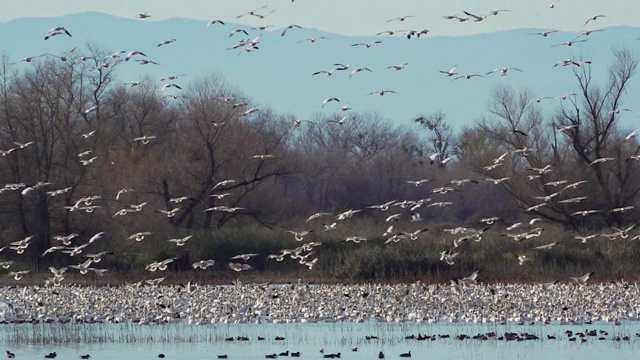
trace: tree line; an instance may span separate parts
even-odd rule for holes
[[[45,58],[17,67],[3,58],[0,71],[0,156],[1,237],[4,245],[29,236],[33,237],[26,254],[35,266],[48,266],[42,252],[55,245],[55,235],[108,233],[111,249],[127,242],[131,234],[145,231],[166,235],[205,232],[257,224],[275,230],[301,228],[309,215],[319,212],[337,213],[392,201],[415,200],[449,203],[444,206],[416,210],[426,222],[455,225],[474,225],[484,217],[496,216],[506,222],[536,216],[573,230],[629,225],[636,222],[640,150],[635,137],[619,125],[618,118],[628,110],[624,106],[627,87],[637,68],[638,58],[628,50],[616,50],[607,84],[594,84],[590,65],[574,66],[577,91],[564,97],[555,111],[547,115],[526,90],[498,87],[489,108],[491,115],[454,132],[444,113],[424,114],[396,125],[379,114],[348,112],[302,120],[257,105],[216,75],[206,75],[178,89],[163,88],[152,78],[125,84],[117,79],[118,65],[100,66],[106,52],[89,46],[85,61],[74,62]],[[463,186],[454,185],[465,178],[470,184]],[[452,191],[433,192],[448,186]],[[576,211],[595,211],[583,216]],[[584,181],[573,188],[564,187]]]

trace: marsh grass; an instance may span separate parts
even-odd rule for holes
[[[41,323],[37,324],[15,324],[1,329],[5,342],[12,344],[35,344],[39,345],[60,344],[103,343],[142,343],[161,342],[165,343],[198,342],[212,342],[224,340],[223,335],[219,327],[203,327],[179,325],[173,326],[140,326],[131,323],[113,324],[84,324]]]
[[[337,347],[374,345],[383,346],[392,346],[410,342],[403,337],[411,334],[424,333],[434,334],[448,332],[473,334],[477,332],[496,330],[489,326],[468,324],[458,325],[447,324],[423,325],[412,323],[382,323],[374,322],[357,324],[353,323],[309,324],[224,324],[192,326],[185,323],[141,326],[131,321],[119,324],[59,323],[11,324],[0,327],[0,338],[5,344],[13,346],[41,345],[106,344],[191,343],[222,343],[233,344],[224,339],[241,336],[250,338],[248,342],[234,341],[238,344],[254,346],[273,347],[295,344],[314,344]],[[528,328],[528,332],[542,336],[542,328]],[[366,336],[376,335],[378,339],[367,340]],[[285,341],[276,341],[275,336],[283,336]],[[264,340],[258,341],[258,336],[264,337]]]
[[[244,348],[262,348],[270,350],[274,348],[297,346],[303,344],[331,349],[357,346],[363,348],[369,347],[420,346],[428,348],[435,346],[481,346],[496,346],[510,343],[493,338],[489,341],[471,340],[455,340],[455,335],[464,334],[471,336],[491,331],[500,334],[507,332],[515,332],[533,334],[544,340],[547,334],[556,336],[561,339],[565,330],[581,331],[585,328],[580,325],[561,326],[557,325],[501,325],[497,323],[481,324],[459,323],[442,323],[430,324],[374,322],[360,323],[345,322],[322,324],[224,324],[193,326],[186,323],[142,326],[129,322],[117,324],[83,324],[67,323],[11,324],[0,327],[0,338],[5,345],[12,347],[35,345],[52,347],[57,346],[71,347],[89,344],[138,344],[143,345],[155,343],[172,344],[212,344],[217,347],[224,346],[240,346]],[[624,336],[638,331],[635,324],[624,323],[620,327],[609,324],[598,324],[598,329],[606,329],[611,336]],[[404,337],[419,333],[430,335],[449,334],[452,338],[418,342]],[[249,341],[226,342],[225,338],[248,337]],[[609,342],[614,349],[630,342]],[[276,341],[275,336],[285,336],[285,341]],[[366,336],[376,336],[376,339],[367,339]],[[637,340],[632,340],[630,344],[637,344]],[[256,340],[260,335],[264,340]],[[543,342],[537,342],[541,346]]]
[[[149,325],[141,326],[135,323],[127,322],[118,324],[93,324],[59,323],[13,324],[0,327],[0,338],[4,343],[14,345],[60,345],[83,344],[108,344],[119,343],[124,344],[167,343],[225,343],[228,337],[244,336],[249,338],[248,342],[234,341],[240,344],[256,344],[258,336],[265,337],[258,344],[269,347],[289,344],[310,343],[328,344],[339,346],[364,344],[364,337],[353,337],[354,327],[365,330],[367,334],[379,335],[381,339],[374,341],[379,344],[395,344],[404,338],[400,335],[409,332],[415,325],[375,323],[354,325],[349,323],[321,324],[252,325],[248,324],[230,325],[223,324],[192,326],[185,323],[179,324]],[[330,326],[331,332],[315,331]],[[275,336],[285,337],[285,341],[276,341]],[[397,336],[384,335],[398,332]]]
[[[301,280],[314,283],[405,282],[420,280],[424,282],[444,282],[467,275],[474,271],[480,271],[484,282],[536,282],[558,280],[563,281],[593,271],[593,281],[611,281],[617,279],[635,280],[640,278],[640,242],[627,239],[610,240],[599,236],[584,244],[573,238],[576,234],[548,224],[540,237],[518,242],[503,235],[507,232],[501,228],[492,228],[483,233],[481,242],[466,241],[453,250],[460,253],[452,266],[440,260],[440,252],[452,249],[454,240],[461,236],[444,233],[442,229],[452,227],[445,224],[436,225],[420,223],[392,224],[403,231],[414,231],[427,226],[429,230],[419,235],[417,240],[402,240],[396,243],[385,244],[387,237],[381,236],[390,224],[364,217],[340,224],[337,230],[327,231],[311,223],[308,228],[315,229],[300,242],[295,241],[292,235],[283,230],[254,226],[195,233],[183,248],[166,241],[170,236],[160,236],[114,250],[116,255],[104,258],[102,266],[111,270],[103,277],[92,274],[84,276],[68,272],[68,281],[92,285],[132,282],[156,276],[166,277],[165,283],[182,283],[191,280],[201,283],[230,283],[237,278],[247,282],[271,281],[283,283]],[[281,249],[293,249],[309,241],[321,242],[323,246],[315,247],[313,256],[319,259],[312,271],[288,257],[282,263],[267,259],[267,254],[278,254]],[[232,256],[247,253],[260,254],[247,261],[255,270],[239,273],[226,268]],[[171,257],[175,258],[168,271],[152,273],[143,271],[146,264]],[[191,263],[204,259],[216,259],[216,265],[206,270],[192,270]],[[27,275],[19,284],[41,284],[49,272]],[[345,237],[354,235],[364,236],[368,239],[358,244],[344,241]],[[545,250],[537,250],[533,247],[558,242],[555,247]],[[525,255],[532,260],[519,266],[518,255]],[[15,284],[11,277],[0,277],[0,283]],[[170,237],[183,237],[190,233],[177,233]]]

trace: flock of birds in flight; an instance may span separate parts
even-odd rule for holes
[[[98,65],[98,68],[108,68],[122,61],[126,62],[132,59],[143,65],[151,64],[160,65],[155,61],[147,58],[146,54],[139,50],[116,52],[107,56],[106,61]],[[497,73],[505,77],[509,70],[524,72],[519,68],[507,66],[501,67],[482,73],[458,74],[456,65],[449,70],[439,70],[442,74],[455,80],[482,77]],[[355,67],[351,64],[335,63],[331,69],[314,71],[312,75],[331,76],[343,71],[350,72],[349,79],[357,74],[374,71],[367,66]],[[477,22],[486,21],[490,18],[512,10],[502,9],[479,15],[464,10],[462,15],[445,15],[444,19],[460,22],[472,21]],[[238,54],[249,53],[259,50],[261,34],[252,39],[248,38],[236,41],[228,50],[240,50]],[[387,30],[376,33],[375,36],[388,36],[403,35],[409,39],[426,35],[431,31],[427,29],[411,30]],[[49,55],[59,58],[63,61],[70,61],[77,62],[89,60],[87,56],[80,56],[74,59],[71,58],[76,48],[61,56],[49,54],[42,54],[23,58],[17,62],[30,62],[37,58]],[[236,16],[236,18],[251,17],[261,20],[265,19],[276,10],[267,10],[268,4]],[[603,29],[592,29],[583,31],[575,38],[551,46],[570,46],[587,41],[587,37],[594,33],[604,31]],[[51,29],[45,36],[45,40],[61,35],[72,36],[70,32],[62,25]],[[560,60],[556,65],[568,66],[570,65],[578,67],[591,62],[587,61],[578,61],[571,59]],[[419,17],[415,15],[404,15],[387,20],[386,23],[401,23],[410,22],[409,19]],[[382,39],[366,43],[355,43],[350,46],[357,47],[370,48],[375,45],[383,43]],[[294,29],[304,29],[298,24],[288,24],[279,35],[284,36]],[[299,40],[297,43],[307,42],[314,43],[320,40],[330,40],[322,35]],[[393,90],[382,89],[371,91],[367,95],[399,94]],[[206,22],[206,28],[217,25],[226,26],[226,22],[220,19],[216,19]],[[239,33],[249,36],[249,32],[243,28],[235,28],[229,34],[229,38]],[[175,37],[158,42],[157,47],[166,46],[176,42]],[[409,64],[405,62],[397,65],[389,65],[385,69],[402,70]],[[169,88],[182,89],[177,83],[165,83],[160,89],[164,91]],[[548,37],[560,30],[549,30],[531,34]],[[588,18],[584,24],[585,28],[589,23],[607,16],[600,14]],[[328,102],[341,102],[337,97],[328,97],[322,103],[323,108]],[[251,29],[261,31],[274,27],[274,25],[260,25]],[[152,18],[146,11],[135,16],[139,19]],[[182,74],[168,76],[162,80],[177,80]],[[124,84],[132,87],[140,85],[140,80]],[[247,115],[260,110],[256,108],[251,108],[242,115]],[[560,0],[548,5],[545,9],[554,9]],[[234,103],[234,108],[246,106],[244,102]],[[97,110],[97,106],[87,108],[86,113]],[[531,101],[539,102],[550,97],[542,97]],[[339,110],[346,111],[351,109],[348,104]],[[177,100],[180,95],[164,95]],[[227,101],[234,101],[229,97],[223,97]],[[334,122],[340,124],[345,124],[343,120]],[[565,99],[566,95],[557,97]]]
[[[395,200],[361,209],[352,209],[336,214],[320,212],[310,216],[304,225],[318,224],[319,219],[328,219],[319,227],[296,231],[288,230],[296,241],[302,242],[312,231],[331,231],[340,228],[338,224],[365,210],[385,212],[391,209],[400,209],[383,220],[390,225],[383,235],[386,239],[385,244],[417,239],[430,230],[422,227],[414,230],[397,230],[393,228],[406,219],[409,223],[419,223],[423,220],[420,210],[443,208],[454,204],[443,197],[464,185],[486,181],[497,185],[510,178],[488,178],[482,179],[469,179],[451,180],[442,186],[433,188],[429,194],[435,197],[416,200]],[[108,269],[95,267],[104,256],[114,254],[109,251],[88,254],[84,252],[92,244],[103,239],[105,232],[100,232],[78,245],[79,234],[56,235],[53,239],[56,244],[45,251],[41,257],[57,252],[68,254],[71,259],[83,258],[78,263],[59,268],[49,267],[53,277],[47,279],[47,284],[59,285],[68,269],[75,269],[81,274],[94,273],[102,276]],[[110,67],[115,64],[135,61],[142,65],[159,65],[140,50],[120,51],[108,55],[103,61],[83,56],[73,57],[77,47],[62,55],[43,54],[24,58],[18,61],[29,63],[38,58],[50,55],[73,65],[92,59],[98,63],[97,70]],[[493,225],[504,221],[496,216],[479,220],[486,227],[482,229],[465,228],[443,229],[447,233],[457,236],[451,248],[442,252],[440,259],[450,265],[454,265],[460,244],[469,241],[481,241],[483,233]],[[578,204],[588,196],[573,193],[584,181],[570,183],[566,180],[556,180],[542,186],[560,189],[550,195],[535,197],[543,202],[526,209],[529,214],[563,197],[560,203]],[[313,257],[315,249],[321,242],[307,242],[294,249],[282,249],[279,254],[270,254],[267,258],[282,262],[287,256],[312,270],[318,259]],[[541,218],[533,218],[526,224],[518,223],[507,226],[505,235],[517,242],[541,236],[544,228],[532,226]],[[509,71],[524,71],[512,66],[499,67],[485,73],[459,74],[456,65],[448,70],[440,70],[441,74],[454,80],[484,77],[493,74],[507,75]],[[312,76],[333,76],[341,72],[349,72],[348,78],[373,70],[367,67],[355,67],[351,64],[335,63],[331,69],[315,71]],[[100,202],[105,200],[100,194],[80,198],[73,205],[65,206],[65,210],[91,212],[101,208]],[[481,15],[466,11],[461,15],[446,15],[443,19],[461,22],[482,22],[509,10],[493,10]],[[239,50],[238,55],[258,51],[262,34],[252,39],[241,39],[231,46],[228,50]],[[24,197],[37,189],[52,187],[51,183],[40,182],[35,184],[6,184],[0,191],[20,191]],[[250,253],[232,257],[226,267],[234,271],[252,270],[249,260],[260,254]],[[379,32],[377,36],[403,35],[409,39],[428,35],[429,29],[415,30],[387,30]],[[483,168],[489,172],[503,164],[507,156],[514,154],[525,156],[536,149],[524,148],[505,153]],[[1,248],[0,252],[10,250],[20,255],[27,249],[33,238],[29,236],[21,240],[12,242]],[[247,108],[242,113],[245,117],[260,110],[230,96],[224,96],[220,99],[237,109]],[[238,180],[228,179],[217,183],[212,190],[212,196],[221,199],[233,195],[225,188]],[[180,203],[189,200],[188,196],[169,199],[174,208],[154,210],[169,218],[174,216],[181,210]],[[172,257],[149,263],[144,270],[155,273],[165,271],[176,258]],[[119,217],[146,210],[147,202],[128,205],[114,213],[112,217]],[[264,19],[274,12],[266,5],[236,16]],[[164,93],[168,89],[183,90],[176,80],[185,74],[175,74],[161,79],[164,83],[159,90]],[[587,37],[602,29],[584,31],[576,38],[553,46],[570,46],[587,41]],[[540,168],[530,168],[530,180],[538,179],[553,171],[554,164]],[[63,25],[50,29],[43,39],[48,40],[58,36],[73,36]],[[82,165],[89,166],[99,159],[89,149],[77,155]],[[34,142],[16,143],[16,147],[0,151],[3,157],[18,151],[25,151]],[[214,206],[203,211],[208,212],[236,212],[245,210],[240,207]],[[141,231],[129,236],[128,240],[140,242],[153,235],[152,231]],[[192,269],[206,269],[216,264],[211,258],[192,263]],[[633,226],[604,235],[610,238],[627,238]],[[567,59],[557,62],[556,66],[582,66],[591,62]],[[179,247],[185,246],[192,235],[165,240]],[[145,135],[132,140],[146,145],[157,139],[155,135]],[[387,23],[409,23],[414,14],[389,19]],[[279,34],[283,37],[303,27],[291,23]],[[582,217],[598,213],[603,210],[575,210],[572,215]],[[345,237],[343,241],[358,243],[366,241],[366,237],[353,235]],[[8,273],[17,281],[31,270],[15,270]],[[353,47],[370,48],[384,41],[377,40],[369,43],[353,43]],[[226,21],[215,19],[206,23],[206,29],[216,26],[226,26]],[[367,95],[399,94],[392,89],[374,90]],[[312,43],[329,38],[321,36],[298,40],[297,43]],[[453,158],[440,159],[440,154],[430,154],[430,162],[438,161],[443,165]],[[421,187],[428,183],[429,179],[407,180],[408,184]],[[409,64],[406,62],[386,67],[394,71],[403,71]],[[114,198],[119,201],[134,189],[121,189]],[[590,273],[573,279],[576,283],[584,285],[590,277]],[[70,188],[46,191],[52,197],[66,193]],[[548,38],[559,30],[549,30],[532,34]],[[250,35],[244,28],[231,30],[229,38],[239,34]],[[267,161],[275,156],[267,154],[257,154],[251,158]],[[169,46],[178,40],[172,38],[157,43],[157,47]],[[322,106],[341,101],[336,97],[329,97],[322,101]],[[0,261],[0,266],[8,270],[14,264],[14,260]],[[518,261],[522,265],[532,260],[527,255],[518,255]],[[610,213],[633,210],[632,206],[610,209]],[[586,20],[584,26],[606,16],[596,15]],[[584,242],[597,236],[593,234],[575,237]],[[349,118],[344,117],[338,120],[326,120],[339,125],[344,124]],[[97,110],[99,105],[92,105],[83,111],[88,114]],[[152,286],[162,281],[164,277],[145,281]],[[612,160],[612,157],[593,160],[591,165]],[[152,16],[145,12],[135,15],[139,19],[146,19]],[[514,136],[528,136],[522,130],[513,129]],[[534,248],[538,250],[550,249],[556,242]],[[308,120],[295,119],[292,126],[297,127]],[[268,29],[273,25],[263,25],[252,28],[260,31]],[[577,94],[566,94],[556,97],[562,101]],[[554,9],[560,0],[556,0],[544,9]],[[86,139],[96,135],[94,130],[82,135]],[[338,111],[352,110],[349,104],[344,104]],[[538,102],[553,97],[539,97],[529,101]],[[135,87],[142,82],[134,81],[124,85]],[[630,109],[615,109],[616,114]],[[180,95],[164,95],[176,99]],[[637,135],[637,131],[629,135],[627,139]],[[526,232],[515,231],[527,227]]]

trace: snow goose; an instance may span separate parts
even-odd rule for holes
[[[215,260],[202,260],[195,262],[192,264],[192,268],[195,269],[203,269],[203,270],[214,265],[215,265]]]
[[[382,43],[382,41],[378,40],[379,41],[375,41],[367,43],[357,43],[350,45],[353,46],[360,46],[366,48],[371,48],[373,45]]]
[[[211,25],[217,24],[226,25],[223,21],[218,19],[214,19],[207,22],[206,26],[207,30]]]
[[[597,15],[592,17],[591,17],[585,21],[584,25],[582,26],[586,26],[589,22],[597,20],[599,18],[606,17],[606,15]]]
[[[315,43],[317,40],[322,39],[330,39],[328,38],[323,36],[319,36],[317,37],[313,37],[304,39],[297,42],[298,43],[305,42]]]
[[[397,71],[404,69],[408,64],[408,63],[404,62],[406,63],[398,64],[400,65],[395,65],[387,66],[386,69],[393,69]]]
[[[414,15],[406,15],[404,16],[398,17],[387,20],[386,22],[394,22],[392,21],[404,22],[406,19],[414,17],[418,17]]]
[[[175,238],[167,240],[169,242],[176,243],[174,244],[178,247],[181,247],[185,245],[187,241],[193,237],[193,235],[189,235],[182,238]]]
[[[144,56],[146,57],[147,55],[142,52],[138,50],[136,50],[128,52],[125,58],[125,61],[129,61],[132,56],[139,55]]]
[[[354,75],[361,72],[366,71],[371,72],[373,71],[366,67],[359,67],[352,70],[352,71],[350,75],[349,74],[349,79],[351,79],[353,75]]]
[[[474,77],[484,77],[483,75],[477,74],[466,74],[468,75],[463,75],[453,78],[453,80],[462,79],[466,79],[468,80]]]
[[[288,31],[288,30],[295,29],[293,28],[304,29],[300,26],[295,24],[290,24],[292,25],[288,25],[281,34],[281,36],[285,36]]]
[[[160,43],[157,44],[157,47],[161,47],[161,46],[170,44],[176,41],[178,41],[174,38],[170,39],[168,39],[160,42]]]
[[[573,277],[569,278],[571,279],[579,285],[581,286],[585,286],[587,282],[593,274],[595,272],[590,272],[580,277]]]
[[[387,93],[398,94],[398,93],[392,90],[377,90],[369,93],[366,95],[371,95],[376,94],[380,96],[384,96]]]
[[[253,269],[249,264],[243,263],[238,263],[230,262],[228,265],[229,269],[230,269],[237,272],[246,271]]]

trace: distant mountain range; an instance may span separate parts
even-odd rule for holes
[[[205,21],[178,18],[152,22],[87,12],[68,16],[45,18],[25,18],[0,24],[1,51],[13,62],[25,57],[45,53],[62,54],[75,46],[85,50],[88,44],[108,51],[141,50],[160,65],[145,65],[129,62],[119,67],[119,76],[123,82],[133,81],[147,75],[158,79],[171,74],[188,74],[177,82],[184,86],[206,74],[216,73],[234,89],[241,91],[259,106],[269,106],[275,111],[305,119],[330,114],[346,102],[357,112],[377,112],[398,123],[409,123],[411,119],[438,111],[446,112],[450,122],[457,127],[469,124],[475,119],[487,114],[487,103],[496,87],[506,84],[516,89],[529,88],[533,96],[556,96],[576,90],[571,67],[553,66],[565,58],[591,60],[594,77],[599,81],[605,81],[613,49],[624,47],[635,49],[639,44],[640,28],[614,27],[582,37],[588,41],[569,46],[551,46],[576,38],[577,33],[554,33],[546,37],[531,34],[542,29],[525,29],[461,37],[433,37],[429,35],[408,39],[403,36],[350,37],[307,29],[290,28],[285,36],[281,36],[283,29],[255,30],[246,26],[229,23],[207,26]],[[261,35],[259,49],[250,53],[227,49],[243,38],[254,38]],[[311,73],[334,68],[334,63],[351,64],[351,68],[366,67],[372,70],[355,74],[349,79],[351,70],[336,71],[330,76]],[[454,80],[441,74],[439,70],[450,70],[455,64],[459,75],[478,74],[486,76]],[[73,36],[57,36],[45,41],[44,37],[50,28],[64,25]],[[629,90],[627,107],[634,108],[633,102],[640,93],[640,81],[634,81]],[[486,73],[500,67],[516,67],[524,72],[509,71],[507,76]],[[376,90],[394,90],[397,94],[367,95]],[[323,99],[336,96],[342,102],[322,105]],[[372,42],[383,41],[368,48],[351,44]],[[408,63],[404,69],[396,71],[385,67]],[[250,36],[240,33],[228,36],[233,29],[244,29]],[[174,43],[158,47],[158,43],[168,39],[177,39]],[[327,37],[313,42],[300,40]],[[551,102],[541,105],[553,108]],[[30,66],[22,63],[15,66]]]

